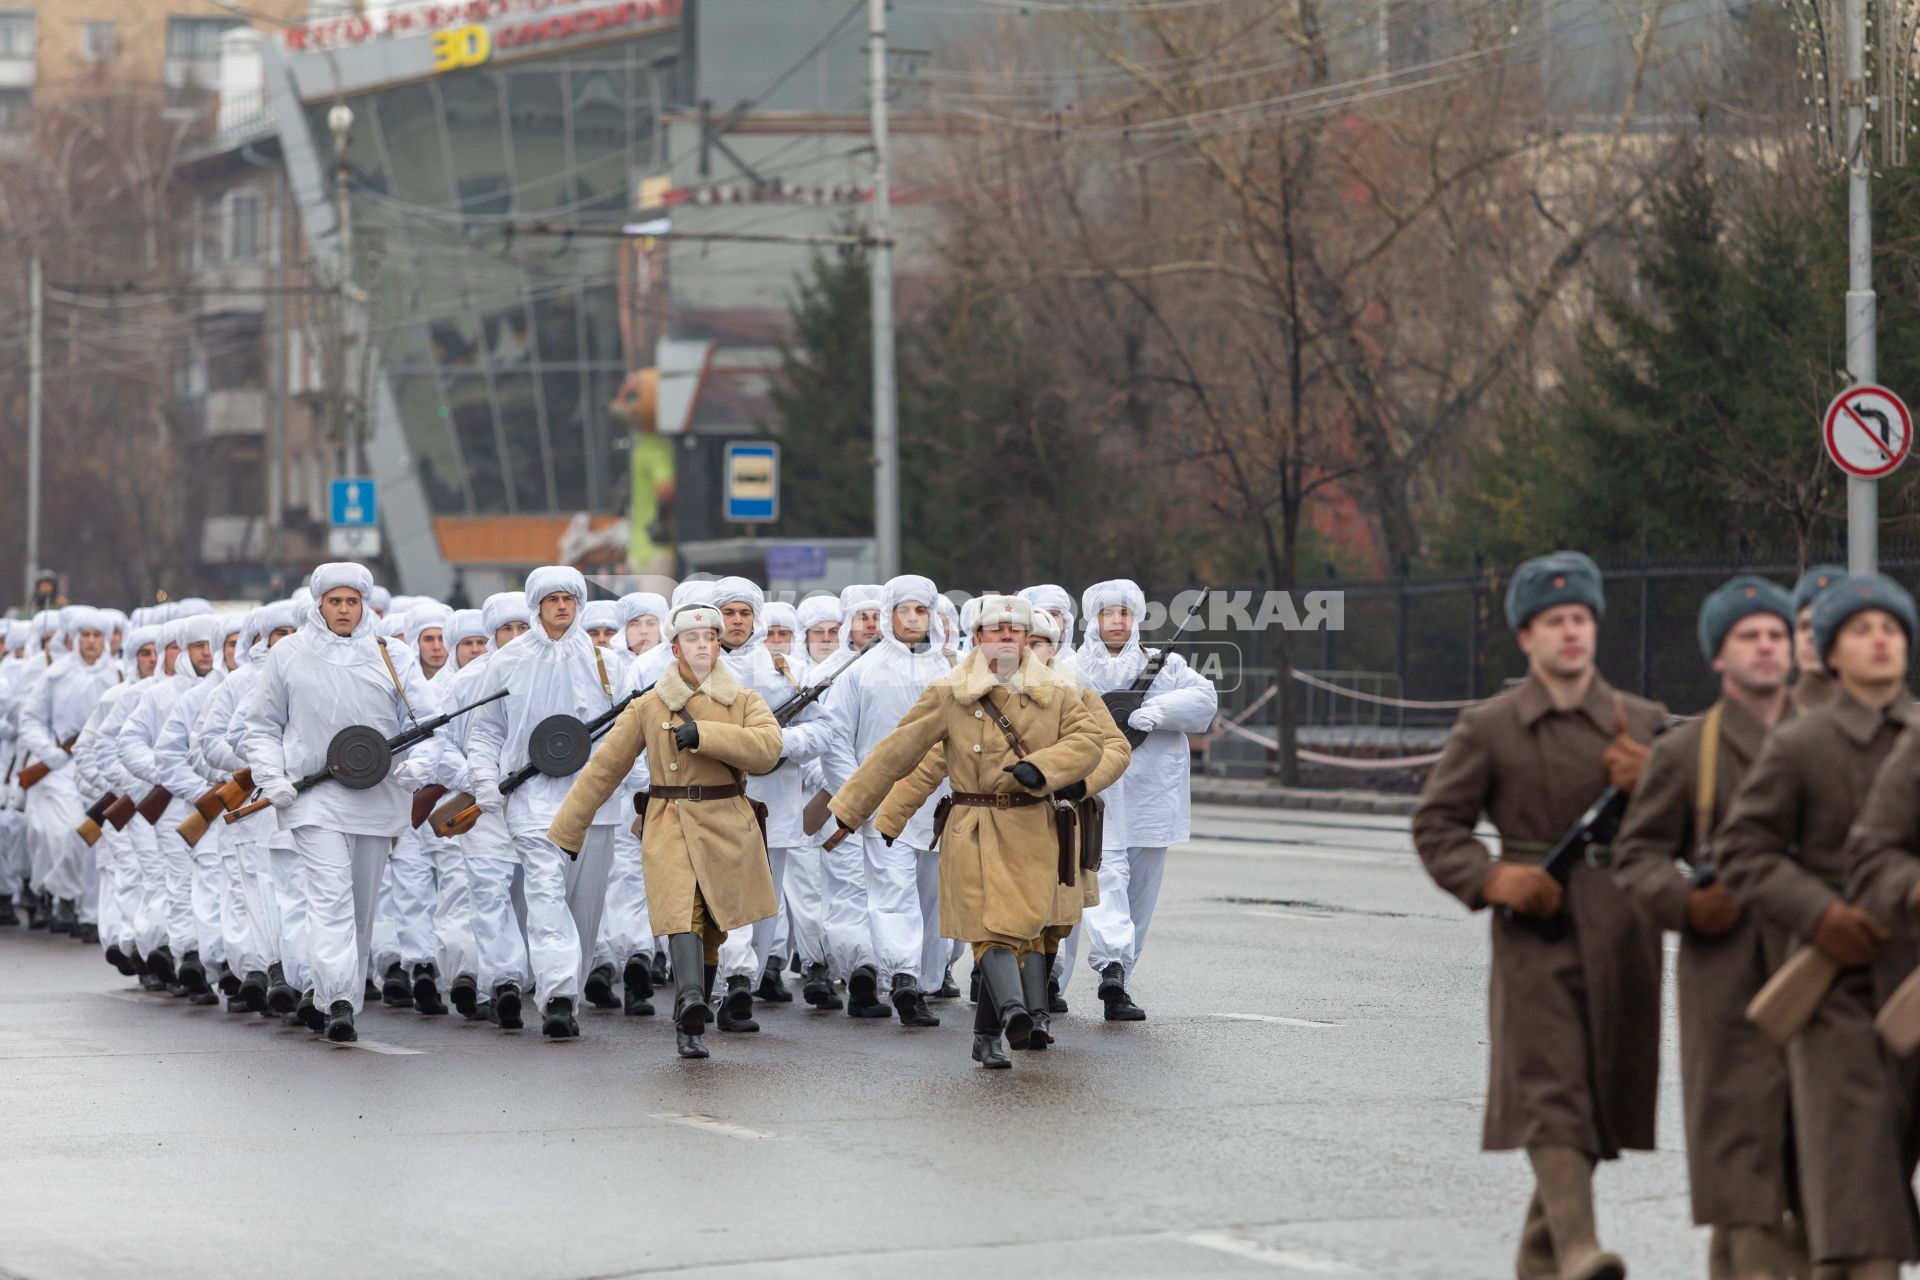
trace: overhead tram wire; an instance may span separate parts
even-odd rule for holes
[[[1218,84],[1263,71],[1277,71],[1306,62],[1307,56],[1297,42],[1280,35],[1256,41],[1228,36],[1206,49],[1157,62],[1143,60],[1130,69],[1103,64],[1025,72],[930,68],[925,74],[929,79],[959,82],[975,81],[1002,84],[1008,79],[1029,79],[1041,83],[1064,80],[1080,83],[1109,80],[1118,85],[1138,85],[1141,75],[1172,76],[1188,70],[1205,69],[1209,74],[1201,80],[1183,79],[1182,84]],[[1428,43],[1444,42],[1449,34],[1483,13],[1507,7],[1509,0],[1475,0],[1464,4],[1456,0],[1417,0],[1400,11],[1405,19],[1418,15],[1415,9],[1446,11],[1435,15],[1438,24],[1424,28]],[[1327,28],[1319,34],[1319,43],[1328,47],[1378,26],[1378,11],[1369,11],[1356,18]],[[1259,61],[1275,51],[1287,53],[1285,58]]]
[[[848,10],[827,32],[764,87],[742,99],[734,106],[726,109],[727,114],[737,111],[752,111],[825,50],[866,7],[865,0],[854,0]],[[696,137],[691,146],[675,150],[661,159],[655,167],[660,171],[669,172],[675,162],[684,159],[690,150],[703,144],[704,139]]]
[[[1401,93],[1469,79],[1490,69],[1482,66],[1465,66],[1451,72],[1416,80],[1404,79],[1422,72],[1509,55],[1530,59],[1538,52],[1533,47],[1597,23],[1572,24],[1555,32],[1535,32],[1458,54],[1325,85],[1313,86],[1248,103],[1226,105],[1201,112],[1120,123],[1072,124],[1053,118],[1035,119],[962,109],[955,114],[1036,135],[1050,133],[1089,137],[1156,137],[1173,133],[1188,141],[1279,120],[1304,119]],[[1720,0],[1716,5],[1663,24],[1660,30],[1669,31],[1723,15],[1737,0]],[[1610,31],[1600,38],[1577,45],[1553,44],[1554,53],[1574,55],[1624,40],[1624,34]],[[1226,128],[1195,129],[1195,119],[1233,119]],[[1311,105],[1296,111],[1272,111],[1305,101]]]
[[[1264,115],[1233,128],[1249,127],[1269,119],[1305,119],[1396,94],[1444,86],[1532,62],[1531,46],[1582,28],[1577,24],[1554,32],[1531,32],[1524,36],[1512,35],[1465,52],[1402,67],[1314,87],[1280,97],[1215,109],[1231,113],[1262,110],[1298,99],[1322,98],[1310,107],[1271,117]],[[1137,133],[1174,134],[1174,144],[1231,130],[1174,132],[1188,117],[1170,115],[1137,122],[1123,116],[1110,124],[1072,123],[1059,111],[1039,116],[1013,116],[948,107],[949,114],[1007,127],[1030,139],[1050,133],[1057,139],[1074,139],[1096,133],[1125,138]],[[1610,28],[1601,38],[1574,47],[1556,46],[1558,52],[1575,53],[1627,40],[1626,32]],[[981,157],[986,164],[1002,160],[1027,146],[1020,137],[1011,137]],[[1449,74],[1411,81],[1405,78],[1447,63],[1477,61],[1480,65],[1467,65]],[[1463,23],[1498,0],[1487,0],[1484,4],[1453,12],[1452,21]],[[1010,176],[1030,179],[1046,160],[1036,157]],[[1661,24],[1668,31],[1715,14],[1703,13]],[[1118,104],[1107,104],[1109,118],[1119,115]],[[1393,81],[1382,88],[1378,83],[1383,77]],[[1125,72],[1131,85],[1139,80]],[[1587,23],[1588,28],[1612,24]]]
[[[1469,68],[1462,71],[1410,82],[1386,84],[1367,92],[1318,103],[1308,110],[1285,114],[1282,118],[1302,118],[1392,94],[1433,87],[1483,73],[1487,68]],[[1148,121],[1119,126],[1063,125],[1056,121],[1031,121],[971,111],[972,117],[1025,130],[1030,135],[1048,132],[1084,135],[1091,133],[1120,134],[1146,133],[1156,135],[1166,131],[1147,129]],[[1540,44],[1549,35],[1561,36],[1581,26],[1577,24],[1553,33],[1541,32],[1491,45],[1471,53],[1397,69],[1392,74],[1402,76],[1493,53],[1511,53],[1527,58],[1530,45]],[[1244,104],[1218,109],[1228,115],[1260,110],[1260,121],[1269,118],[1264,114],[1271,106],[1332,94],[1355,85],[1376,84],[1383,77],[1377,74],[1250,104]],[[1560,52],[1575,53],[1621,40],[1622,34],[1610,31],[1597,40],[1570,47],[1559,46]],[[1715,15],[1711,12],[1702,12],[1662,24],[1661,30],[1672,30]],[[380,329],[383,333],[433,318],[434,311],[422,315],[406,317]],[[144,226],[145,219],[96,219],[94,226]],[[1189,133],[1161,140],[1163,145],[1175,145],[1205,134]],[[554,283],[555,293],[571,289],[580,277]],[[36,233],[23,229],[0,238],[24,238]],[[402,206],[412,213],[435,213],[418,206]],[[826,43],[822,40],[801,61],[801,65]],[[1172,117],[1162,123],[1181,124],[1184,118]],[[63,229],[73,233],[81,228],[71,223]],[[514,300],[510,293],[499,300],[506,304]],[[1244,121],[1234,127],[1244,127],[1256,121]],[[525,289],[515,289],[513,293],[525,294]],[[1015,142],[1002,150],[1010,152]],[[680,240],[692,238],[682,233]]]
[[[1508,36],[1427,62],[1383,69],[1312,88],[1309,93],[1336,94],[1376,80],[1384,76],[1403,75],[1460,59],[1516,48],[1521,41],[1534,41],[1601,24],[1592,22],[1569,25],[1555,32],[1535,31],[1523,37],[1510,28]],[[1443,20],[1447,26],[1427,32],[1430,43],[1445,42],[1448,27],[1461,27],[1480,13],[1500,6],[1505,0],[1480,0],[1464,8],[1453,8]],[[1113,76],[1122,85],[1139,85],[1143,73],[1161,71],[1182,61],[1172,60],[1166,64],[1143,64],[1136,70],[1117,68],[1096,68]],[[1204,87],[1220,80],[1239,78],[1240,72],[1231,70],[1225,76],[1180,81],[1181,87]],[[1667,30],[1712,14],[1703,13],[1664,22],[1658,30]],[[1199,65],[1213,65],[1213,49],[1196,54],[1192,60]],[[1372,17],[1350,24],[1345,34],[1362,31],[1373,25]],[[1342,32],[1333,31],[1321,36],[1322,43],[1336,43]],[[1623,29],[1616,35],[1610,34],[1603,43],[1630,39]],[[1436,7],[1445,0],[1425,0],[1430,7]],[[1267,64],[1277,70],[1287,63]],[[984,78],[991,78],[994,73],[978,73]]]

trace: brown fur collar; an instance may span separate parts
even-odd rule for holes
[[[945,680],[953,697],[963,703],[973,702],[1000,685],[986,659],[983,651],[975,648]],[[1024,655],[1019,668],[1005,686],[1032,699],[1038,705],[1047,707],[1055,691],[1069,688],[1061,676],[1042,664],[1029,652]]]
[[[704,694],[720,705],[730,707],[741,692],[741,685],[723,661],[717,661],[707,680],[697,689],[689,687],[682,674],[679,661],[675,660],[669,664],[658,680],[654,690],[669,711],[681,711],[696,692]]]

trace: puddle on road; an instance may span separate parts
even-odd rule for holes
[[[1234,896],[1211,899],[1226,904],[1244,906],[1262,906],[1345,915],[1351,915],[1395,919],[1411,918],[1410,913],[1347,907],[1308,900]]]

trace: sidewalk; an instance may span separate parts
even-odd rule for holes
[[[1192,797],[1195,802],[1282,809],[1401,816],[1408,816],[1414,811],[1416,796],[1357,790],[1324,790],[1286,787],[1264,780],[1215,778],[1196,775],[1192,779]]]

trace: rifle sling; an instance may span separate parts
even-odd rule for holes
[[[398,675],[385,642],[385,638],[376,636],[376,642],[391,679],[410,720],[418,727],[418,723]]]
[[[728,769],[736,784],[740,785],[742,789],[741,794],[745,794],[744,789],[745,776],[743,771],[724,761],[719,761],[714,757],[709,756],[710,759],[714,759]],[[683,724],[698,724],[695,720],[687,714],[684,706],[674,710],[670,713]]]
[[[992,690],[981,695],[980,703],[1003,734],[1017,758],[1024,760],[1028,754],[1024,743],[1015,727],[992,697]]]
[[[1056,802],[1052,804],[1057,854],[1056,878],[1059,884],[1070,886],[1076,883],[1077,870],[1082,858],[1077,839],[1078,825],[1076,811],[1071,803]],[[1015,727],[992,697],[992,690],[987,690],[979,700],[1018,758],[1024,760],[1028,754],[1023,740]],[[1007,794],[1006,807],[1014,807],[1014,796],[1030,794],[1029,793],[989,793],[995,796]],[[978,799],[959,800],[961,796],[973,794],[953,792],[956,803],[981,804]],[[1047,802],[1050,797],[1033,797],[1020,801],[1021,805]],[[993,802],[996,808],[1003,807],[997,800]]]
[[[1697,860],[1710,861],[1710,839],[1712,834],[1717,778],[1717,759],[1724,704],[1717,702],[1704,714],[1697,760],[1697,776],[1694,811],[1694,841]]]

